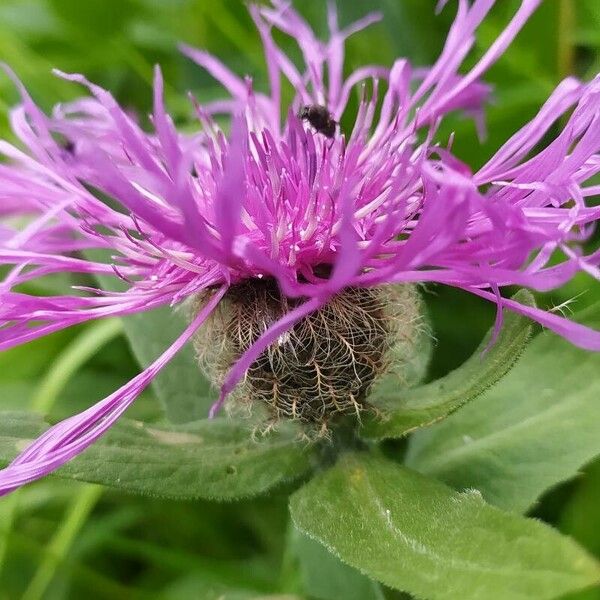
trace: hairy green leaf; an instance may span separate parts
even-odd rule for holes
[[[201,498],[227,500],[260,494],[278,484],[299,477],[309,469],[311,461],[311,447],[298,441],[297,432],[290,427],[264,436],[257,435],[245,424],[229,420],[200,421],[180,426],[153,425],[122,418],[105,436],[72,461],[57,471],[58,476],[111,486],[128,492],[172,498]],[[48,427],[40,417],[29,413],[7,412],[0,415],[0,461],[6,464],[33,439]]]
[[[577,474],[578,469],[600,452],[600,354],[585,351],[550,333],[543,333],[532,342],[519,363],[503,381],[472,403],[445,421],[430,429],[420,432],[412,438],[407,458],[408,465],[422,472],[436,477],[458,489],[477,488],[487,501],[504,508],[525,512],[545,490]],[[599,313],[597,305],[590,313]]]
[[[593,584],[600,579],[600,567],[583,549],[545,524],[500,510],[485,503],[478,492],[472,491],[461,493],[386,459],[365,455],[344,455],[334,467],[318,476],[291,497],[291,515],[297,528],[323,544],[344,561],[379,581],[422,598],[437,600],[479,600],[486,598],[497,600],[542,600]]]
[[[167,418],[173,423],[185,423],[202,419],[207,417],[210,406],[214,400],[211,396],[210,385],[199,370],[192,345],[187,343],[169,362],[153,381],[154,390],[164,407]],[[171,345],[176,338],[186,328],[186,321],[179,311],[165,306],[148,312],[126,317],[123,321],[126,334],[135,355],[142,367],[146,367]]]
[[[503,327],[498,338],[493,346],[485,353],[492,332],[490,331],[477,350],[462,366],[436,381],[407,391],[403,393],[399,392],[397,383],[389,380],[370,397],[369,401],[380,409],[382,415],[365,420],[362,435],[369,438],[380,439],[402,437],[411,431],[442,419],[479,395],[492,386],[508,372],[518,359],[530,337],[532,326],[530,320],[514,313],[508,313],[505,318]],[[528,305],[535,305],[533,297],[528,291],[523,290],[515,296],[515,300]]]
[[[152,381],[152,385],[169,421],[178,424],[192,422],[207,417],[210,406],[214,400],[211,396],[210,385],[199,370],[192,344],[188,343],[177,353]],[[182,310],[166,306],[122,318],[124,330],[132,350],[141,367],[145,368],[167,349],[184,330],[187,322]],[[97,277],[103,289],[120,290],[124,288],[122,282],[106,276]],[[95,258],[102,256],[100,252],[89,252],[88,256]]]

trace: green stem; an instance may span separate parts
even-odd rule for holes
[[[53,578],[58,565],[63,562],[81,528],[103,493],[103,487],[95,485],[87,484],[80,489],[74,498],[60,526],[48,545],[43,559],[30,583],[22,597],[22,600],[43,600],[46,591]]]
[[[4,562],[7,554],[9,534],[16,515],[16,512],[20,490],[16,490],[15,492],[4,499],[0,505],[0,522],[2,526],[0,530],[0,570]]]
[[[300,593],[303,587],[299,567],[299,562],[293,547],[295,538],[297,534],[290,519],[288,522],[288,529],[286,535],[286,543],[283,551],[280,570],[279,581],[279,586],[282,591],[289,594]]]
[[[575,54],[573,42],[573,35],[576,23],[575,14],[575,8],[572,0],[559,0],[558,19],[558,38],[557,42],[558,48],[557,65],[558,73],[561,79],[573,74],[574,68]]]
[[[116,600],[149,600],[156,597],[143,591],[139,591],[129,586],[121,584],[98,572],[75,559],[62,566],[68,568],[74,582],[84,589],[93,590],[93,597],[98,598]],[[17,532],[12,532],[11,537],[11,545],[19,552],[36,558],[42,557],[46,547],[39,542]],[[3,596],[0,589],[0,599],[9,600],[7,596]]]

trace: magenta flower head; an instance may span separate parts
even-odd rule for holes
[[[210,413],[214,416],[231,392],[266,405],[274,419],[288,417],[323,427],[333,415],[363,411],[370,386],[401,352],[408,354],[421,314],[415,284],[432,281],[462,289],[497,304],[496,334],[502,326],[503,308],[528,316],[584,349],[600,350],[600,333],[559,316],[503,297],[502,289],[513,284],[543,291],[559,287],[581,270],[598,279],[600,252],[585,256],[579,243],[589,237],[600,211],[586,202],[600,187],[585,183],[600,170],[600,77],[587,84],[568,77],[559,85],[536,116],[475,173],[453,156],[450,145],[435,142],[440,122],[449,111],[465,111],[481,122],[482,108],[490,90],[479,79],[503,53],[540,1],[524,0],[505,30],[465,75],[457,72],[474,42],[474,33],[494,2],[462,0],[440,57],[430,69],[414,69],[403,57],[390,66],[364,66],[343,78],[344,41],[379,17],[375,14],[341,30],[332,4],[328,9],[329,40],[318,40],[307,23],[285,1],[273,0],[272,6],[249,7],[264,46],[270,85],[269,93],[254,91],[251,80],[238,77],[211,55],[184,46],[183,52],[222,84],[227,98],[204,106],[192,100],[198,125],[196,135],[179,134],[164,107],[161,70],[155,69],[152,132],[145,132],[109,93],[78,75],[56,74],[88,89],[91,96],[56,108],[49,117],[39,110],[20,83],[22,104],[11,113],[12,128],[26,150],[0,141],[0,215],[27,215],[26,226],[17,230],[8,217],[0,229],[0,261],[10,267],[0,287],[0,348],[6,349],[91,319],[129,315],[161,306],[185,304],[190,326],[146,370],[90,409],[53,426],[0,473],[0,493],[6,493],[61,466],[102,436],[184,344],[193,339],[204,371],[220,386],[220,397]],[[38,297],[15,291],[23,282],[60,272],[93,274],[122,281],[126,290],[77,288],[72,295]],[[299,67],[279,49],[271,34],[274,27],[296,39],[305,62]],[[355,87],[361,98],[353,127],[343,131],[339,123]],[[557,119],[564,116],[566,123],[562,132],[540,152],[533,152]],[[297,92],[290,106],[281,104],[284,78]],[[212,117],[218,113],[231,117],[227,134]],[[386,87],[379,107],[378,89]]]

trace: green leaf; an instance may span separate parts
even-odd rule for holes
[[[305,591],[311,597],[320,600],[337,600],[341,598],[345,600],[385,600],[380,585],[346,564],[330,552],[322,545],[294,529],[292,540],[293,550],[299,561]]]
[[[428,430],[420,432],[411,439],[407,460],[409,466],[441,480],[458,489],[476,488],[487,501],[500,507],[525,512],[545,490],[576,475],[578,468],[600,453],[600,354],[581,350],[555,335],[544,332],[532,342],[519,363],[503,381],[447,420]],[[597,305],[590,313],[599,314]],[[596,327],[600,322],[596,315]]]
[[[151,385],[163,407],[166,417],[171,423],[180,424],[191,422],[206,418],[211,405],[215,399],[208,382],[199,369],[192,344],[188,342],[164,367],[153,380]],[[184,330],[188,323],[181,307],[175,308],[166,306],[122,318],[127,339],[135,356],[141,367],[145,368],[167,349]],[[123,282],[110,277],[99,275],[97,279],[103,289],[118,291],[124,289]],[[98,260],[109,260],[102,251],[89,251],[85,254],[90,258]]]
[[[170,548],[166,548],[161,552],[165,554],[166,563],[176,563],[183,575],[168,584],[160,595],[160,600],[188,600],[192,599],[205,600],[301,600],[295,596],[275,594],[278,589],[276,581],[277,572],[269,556],[264,556],[234,560],[220,559],[208,559],[197,554],[191,554],[185,557],[185,560]]]
[[[440,420],[483,393],[505,375],[517,361],[530,337],[532,325],[530,320],[511,312],[505,316],[503,327],[495,344],[485,353],[492,331],[490,331],[477,350],[462,366],[436,381],[407,391],[399,397],[397,382],[390,381],[376,390],[369,400],[381,411],[382,415],[365,420],[361,435],[368,438],[379,439],[401,437],[414,430]],[[525,305],[535,305],[533,297],[527,290],[522,290],[513,298]]]
[[[560,600],[600,600],[600,586],[593,586],[595,587],[584,590],[576,592],[572,594],[561,596]]]
[[[304,600],[297,596],[286,594],[267,594],[255,591],[234,588],[230,585],[208,582],[201,576],[193,574],[171,585],[160,597],[164,600],[188,600],[192,598],[206,600]]]
[[[226,500],[257,495],[279,484],[299,477],[310,468],[312,447],[298,440],[297,432],[290,427],[264,436],[254,435],[248,425],[229,420],[200,421],[180,426],[153,425],[122,418],[108,433],[79,456],[56,472],[60,476],[110,486],[124,491],[178,499],[187,498],[200,498]],[[40,417],[29,413],[8,412],[0,414],[0,462],[7,463],[34,438],[48,427]]]
[[[545,524],[500,510],[486,504],[476,491],[460,493],[442,484],[385,459],[366,454],[342,456],[334,467],[318,476],[291,497],[291,514],[296,527],[327,547],[344,561],[379,581],[422,598],[446,600],[525,600],[554,598],[562,593],[590,585],[600,579],[600,566],[583,549]]]
[[[210,406],[214,400],[211,396],[210,385],[199,370],[192,344],[187,344],[174,356],[153,381],[153,387],[165,410],[167,419],[173,423],[185,423],[202,419],[207,417]],[[170,346],[179,334],[183,332],[187,324],[180,310],[163,307],[147,312],[129,316],[123,319],[125,332],[133,351],[141,366],[145,368]]]
[[[584,474],[578,482],[574,491],[561,513],[560,524],[561,530],[574,538],[588,550],[600,557],[600,538],[598,534],[600,530],[600,459],[587,466]]]
[[[75,30],[81,35],[105,36],[114,35],[121,29],[125,27],[137,11],[136,3],[132,0],[88,0],[83,6],[75,0],[48,0],[48,4],[57,16],[74,29],[70,34],[75,37]]]

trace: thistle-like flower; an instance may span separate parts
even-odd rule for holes
[[[466,290],[498,305],[496,332],[501,328],[503,308],[522,313],[584,348],[600,351],[600,334],[554,314],[502,297],[501,288],[513,284],[546,291],[560,286],[581,269],[597,279],[600,253],[584,256],[577,243],[587,238],[600,212],[585,201],[600,192],[599,185],[585,185],[600,169],[600,77],[586,84],[567,77],[535,116],[475,174],[435,140],[440,120],[450,111],[463,110],[479,120],[489,89],[479,78],[501,56],[540,1],[524,0],[508,26],[469,72],[459,76],[458,69],[473,44],[475,31],[494,2],[458,2],[458,11],[439,59],[430,69],[413,69],[406,59],[397,59],[391,67],[365,65],[343,79],[344,41],[379,17],[375,14],[341,30],[333,6],[328,10],[329,40],[320,42],[303,19],[283,0],[273,0],[272,6],[249,7],[264,45],[270,92],[255,92],[249,79],[241,79],[211,55],[184,46],[183,52],[220,82],[230,97],[204,106],[192,99],[199,130],[194,136],[178,133],[164,107],[161,70],[155,69],[152,132],[143,131],[109,94],[80,75],[57,74],[90,90],[91,97],[56,107],[50,117],[42,113],[15,77],[23,102],[10,114],[14,131],[26,150],[0,141],[0,216],[28,215],[26,227],[17,230],[8,218],[0,228],[0,262],[11,267],[0,287],[0,349],[6,349],[91,319],[132,314],[160,306],[187,303],[191,323],[153,364],[117,391],[84,412],[53,426],[0,473],[0,494],[53,471],[85,449],[107,431],[180,348],[193,338],[203,367],[222,389],[213,415],[237,385],[244,397],[268,405],[274,417],[291,417],[322,425],[332,414],[359,411],[366,406],[368,389],[411,339],[419,323],[418,297],[412,284],[433,281]],[[20,284],[58,271],[115,277],[126,283],[126,291],[80,288],[71,295],[38,297],[14,290]],[[305,62],[300,68],[280,50],[270,33],[274,27],[296,38]],[[342,131],[338,124],[355,87],[362,96],[352,131]],[[563,132],[539,152],[533,153],[553,122],[568,114]],[[291,106],[281,106],[283,77],[297,90]],[[217,112],[231,116],[231,130],[226,136],[212,118]],[[91,257],[90,250],[104,250],[105,261]],[[377,111],[378,84],[387,88]]]

